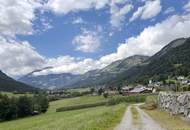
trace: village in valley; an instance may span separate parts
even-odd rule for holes
[[[116,95],[120,94],[124,96],[134,95],[138,94],[157,93],[160,91],[170,91],[172,90],[177,92],[181,92],[190,91],[190,79],[189,77],[181,76],[177,76],[179,77],[172,78],[162,81],[157,81],[149,80],[148,84],[145,85],[139,84],[138,83],[134,85],[124,85],[121,87],[115,87],[111,86],[111,87],[105,85],[101,86],[95,86],[91,88],[89,87],[90,88],[78,89],[81,91],[77,91],[77,88],[72,90],[73,89],[60,89],[48,90],[47,93],[51,98],[57,99],[73,97],[81,96],[86,95],[95,95],[93,96],[99,95],[103,95],[104,93],[108,95]]]
[[[0,130],[190,130],[190,0],[0,0],[0,113]]]

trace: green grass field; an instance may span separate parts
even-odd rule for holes
[[[154,120],[158,122],[161,126],[167,130],[190,130],[190,125],[188,121],[182,120],[183,119],[178,116],[173,116],[166,112],[162,111],[158,109],[153,109],[155,110],[145,110]]]
[[[27,95],[27,96],[31,96],[34,95],[29,93],[21,94],[15,94],[11,92],[0,92],[1,94],[6,95],[10,97],[14,97],[12,96],[17,97]]]
[[[94,97],[90,96],[84,96],[86,97],[81,97],[69,99],[67,99],[51,102],[50,105],[48,112],[44,114],[36,116],[10,121],[0,123],[0,130],[110,130],[114,128],[120,121],[126,108],[126,104],[122,104],[113,106],[105,106],[92,108],[77,110],[64,112],[60,112],[56,113],[55,110],[60,107],[73,105],[80,104],[93,103],[106,100],[103,97],[95,96]]]
[[[79,93],[83,92],[90,91],[90,88],[75,88],[73,89],[69,89],[66,91],[71,92],[81,92]]]

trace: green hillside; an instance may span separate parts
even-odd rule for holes
[[[39,90],[35,88],[25,84],[17,81],[7,76],[7,75],[0,71],[0,91],[13,92],[31,92]]]
[[[185,76],[190,75],[190,38],[186,39],[178,39],[174,41],[173,41],[153,56],[148,60],[142,64],[135,66],[121,74],[118,78],[111,82],[113,84],[122,84],[123,82],[134,83],[147,83],[149,79],[157,80],[161,80],[165,79],[169,76],[176,76],[183,75]]]

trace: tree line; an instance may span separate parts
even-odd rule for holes
[[[43,94],[35,94],[32,96],[30,96],[10,97],[6,95],[4,95],[0,93],[0,121],[16,119],[17,118],[25,117],[35,115],[42,113],[44,113],[47,111],[49,104],[49,102],[47,96]]]

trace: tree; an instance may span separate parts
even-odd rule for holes
[[[104,98],[108,98],[108,92],[104,92],[103,94]]]
[[[34,110],[32,111],[37,111],[38,113],[42,113],[40,112],[45,113],[46,112],[49,106],[49,102],[47,96],[44,94],[37,94],[39,95],[34,95],[33,100],[33,108]]]
[[[0,120],[9,120],[15,118],[17,118],[17,109],[18,111],[16,103],[17,102],[15,98],[10,98],[6,95],[0,95]]]
[[[92,88],[90,90],[91,94],[93,94],[95,90],[96,89]]]
[[[33,106],[32,103],[32,99],[30,97],[24,96],[20,96],[18,100],[17,106],[18,108],[18,116],[20,117],[24,117],[32,114],[33,111],[32,106]]]
[[[103,88],[99,88],[98,91],[98,95],[103,95],[101,94],[105,91],[104,90]]]

